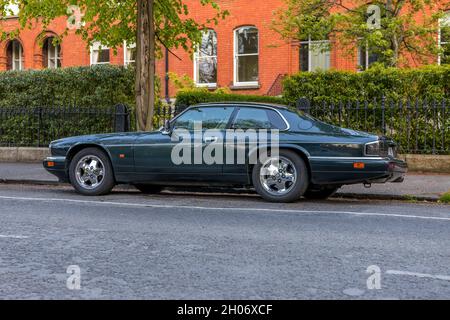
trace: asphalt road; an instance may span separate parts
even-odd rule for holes
[[[145,196],[133,191],[114,193],[108,197],[88,198],[77,195],[69,188],[61,187],[0,185],[0,298],[7,299],[229,299],[384,299],[450,298],[450,206],[423,203],[419,204],[396,202],[334,200],[323,202],[301,202],[283,205],[267,203],[256,196],[238,196],[175,194]],[[67,268],[73,264],[81,269],[80,290],[76,289],[77,281],[68,281]],[[381,285],[381,289],[369,289],[366,281],[371,274],[366,272],[369,266],[376,271],[371,283]]]

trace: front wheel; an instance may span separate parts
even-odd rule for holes
[[[72,160],[69,167],[69,173],[70,181],[76,191],[83,195],[92,196],[104,195],[110,193],[115,184],[112,166],[108,157],[102,150],[95,148],[86,148],[77,153]]]
[[[280,150],[279,155],[275,157],[266,157],[263,162],[254,166],[252,176],[254,186],[256,190],[265,200],[273,202],[292,202],[298,200],[307,190],[309,183],[309,174],[305,163],[301,157],[294,152],[287,150]]]

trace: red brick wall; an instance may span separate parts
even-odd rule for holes
[[[291,74],[299,71],[299,52],[298,47],[284,42],[280,39],[279,35],[270,29],[270,24],[273,17],[273,11],[283,4],[282,0],[259,1],[241,0],[218,0],[222,9],[227,10],[231,13],[225,20],[221,20],[217,26],[209,26],[216,31],[218,39],[218,87],[231,87],[234,93],[251,94],[268,94],[275,80],[282,74]],[[233,50],[234,30],[239,27],[248,25],[257,27],[259,31],[259,88],[249,89],[233,88],[234,68],[234,54]],[[90,65],[90,53],[83,40],[72,31],[62,40],[61,51],[63,67]],[[41,25],[37,24],[34,28],[22,31],[18,39],[23,45],[25,69],[41,69],[43,65],[42,48],[37,44],[37,39],[42,30]],[[357,54],[350,56],[346,53],[348,50],[335,45],[331,52],[331,66],[334,69],[357,71]],[[193,78],[193,64],[192,57],[181,49],[174,49],[174,53],[181,58],[181,61],[172,55],[169,56],[170,71]],[[199,0],[186,0],[193,18],[200,22],[210,17],[214,16],[215,12],[210,6],[202,7]],[[49,35],[62,33],[65,28],[66,21],[63,17],[51,23],[45,32]],[[6,50],[8,42],[0,42],[0,70],[7,70],[7,59]],[[110,60],[112,64],[122,65],[124,63],[123,48],[119,47],[116,56],[110,51]],[[157,71],[162,81],[162,90],[160,94],[164,95],[165,59],[157,61]],[[17,19],[10,18],[0,22],[6,31],[16,29],[18,25]],[[175,96],[175,88],[170,86],[170,96]],[[271,94],[278,90],[271,90]],[[435,59],[430,59],[433,64]]]
[[[230,11],[230,15],[216,26],[210,26],[216,31],[218,40],[218,87],[233,87],[234,57],[234,30],[239,27],[248,25],[257,27],[259,31],[259,76],[260,88],[251,90],[233,89],[234,93],[253,94],[267,94],[279,74],[289,74],[298,70],[298,49],[280,40],[279,36],[269,28],[273,10],[282,4],[282,0],[260,1],[232,0],[223,0],[218,2],[222,9]],[[169,59],[170,70],[180,75],[187,75],[193,78],[193,61],[190,55],[180,49],[173,52],[183,60],[180,61],[171,54]],[[207,7],[201,6],[197,0],[188,0],[191,16],[200,22],[214,15],[214,11]],[[164,61],[159,61],[158,72],[164,71]],[[175,93],[172,86],[170,92]]]
[[[30,29],[26,29],[22,31],[17,39],[22,43],[23,50],[24,69],[43,69],[43,59],[42,48],[39,43],[38,39],[42,32],[45,32],[46,36],[53,36],[61,33],[65,30],[66,22],[65,18],[58,18],[48,26],[47,30],[43,31],[41,26],[38,22]],[[90,66],[90,54],[89,49],[81,38],[73,32],[70,32],[63,40],[61,46],[61,61],[62,67],[81,66]],[[9,41],[0,42],[0,71],[7,70],[7,54],[6,52]],[[1,22],[2,28],[6,31],[11,31],[16,30],[18,26],[18,22],[16,18],[10,18]],[[124,63],[123,52],[122,46],[118,51],[116,56],[111,49],[110,56],[111,63],[120,65]]]

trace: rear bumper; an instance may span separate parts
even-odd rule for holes
[[[46,170],[50,173],[54,175],[58,178],[60,182],[69,182],[66,165],[66,158],[64,157],[48,157],[43,161],[43,165]]]
[[[371,179],[367,182],[376,183],[385,183],[387,182],[400,183],[404,181],[404,178],[408,170],[407,163],[401,160],[395,159],[391,160],[387,160],[384,162],[387,168],[387,169],[385,173],[385,177],[380,178],[376,179]]]
[[[313,184],[328,184],[339,185],[365,183],[372,183],[403,182],[408,169],[407,163],[399,159],[375,157],[335,157],[310,157],[310,161]],[[362,167],[355,168],[356,163],[365,165]]]

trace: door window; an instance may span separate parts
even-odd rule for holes
[[[201,124],[203,130],[212,129],[217,129],[222,130],[226,129],[227,125],[232,114],[235,108],[232,107],[208,107],[204,108],[198,108],[192,109],[186,112],[176,119],[173,124],[173,129],[184,129],[192,131],[194,130],[194,125],[196,122]]]

